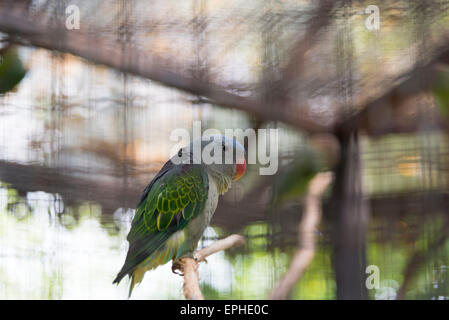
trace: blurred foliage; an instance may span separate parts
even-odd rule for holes
[[[429,132],[424,135],[408,134],[408,133],[383,136],[375,139],[365,138],[361,139],[361,147],[363,151],[361,157],[364,164],[364,174],[363,178],[364,188],[364,192],[368,195],[403,194],[420,191],[424,188],[428,190],[438,190],[447,188],[448,184],[448,176],[442,173],[442,169],[448,167],[445,163],[446,155],[449,150],[449,146],[447,135],[437,132]]]
[[[437,74],[435,79],[433,91],[437,104],[441,111],[445,116],[449,116],[449,66],[446,66],[440,70]]]
[[[8,49],[5,53],[1,53],[0,66],[0,94],[7,92],[13,89],[24,77],[27,71],[24,67],[16,49]]]
[[[105,215],[100,206],[86,202],[73,207],[65,205],[63,209],[53,205],[58,196],[42,192],[28,192],[26,196],[20,196],[16,190],[1,183],[0,192],[0,250],[2,254],[0,265],[0,299],[16,298],[47,299],[78,298],[126,298],[126,283],[121,287],[112,286],[111,282],[126,251],[127,222],[121,225],[110,215]],[[260,222],[247,226],[242,232],[248,240],[244,247],[210,257],[209,262],[201,267],[209,270],[204,274],[200,269],[201,287],[207,299],[263,299],[287,269],[296,250],[295,246],[273,247],[269,244],[272,236],[269,224]],[[385,229],[385,225],[391,225],[391,218],[373,218],[367,236],[367,265],[377,265],[380,271],[380,288],[368,290],[371,299],[393,299],[404,280],[404,271],[415,253],[424,252],[439,235],[436,231],[440,229],[443,222],[440,218],[428,219],[424,224],[419,216],[407,216],[393,224],[393,230]],[[317,241],[317,248],[314,259],[304,275],[292,292],[290,299],[335,299],[336,286],[332,264],[332,245],[327,240],[329,231],[324,220]],[[436,250],[430,252],[421,260],[405,297],[409,299],[449,299],[448,264],[449,240]],[[182,298],[182,278],[172,274],[167,266],[149,273],[136,292],[136,298],[159,298],[177,299]],[[20,202],[32,208],[31,213],[25,221],[7,211],[9,204]],[[217,237],[226,236],[220,228],[214,228]],[[385,233],[393,237],[385,241]],[[77,211],[77,218],[71,217]]]
[[[312,262],[307,269],[303,277],[294,288],[290,296],[291,299],[321,299],[319,300],[335,299],[336,285],[335,279],[330,271],[332,270],[332,247],[329,245],[320,245],[315,253],[315,256]],[[322,271],[326,270],[326,272]]]
[[[223,299],[223,297],[219,291],[211,286],[210,284],[205,283],[201,283],[200,286],[204,297],[209,300],[216,300]]]
[[[283,171],[280,176],[279,182],[275,189],[273,196],[272,203],[275,207],[277,205],[282,205],[282,203],[297,196],[302,195],[307,189],[308,184],[312,178],[316,175],[322,166],[322,162],[315,151],[310,149],[305,148],[293,156],[293,160]]]

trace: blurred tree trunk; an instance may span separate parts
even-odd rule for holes
[[[367,220],[367,212],[362,190],[362,172],[358,136],[356,132],[337,134],[341,147],[340,159],[335,171],[335,179],[332,197],[333,237],[333,261],[336,278],[337,290],[337,299],[367,299],[367,290],[365,284],[365,270],[366,266],[365,239]]]

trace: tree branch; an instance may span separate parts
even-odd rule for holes
[[[168,67],[173,70],[181,69],[161,57],[143,52],[130,43],[126,43],[119,47],[112,41],[106,41],[97,36],[77,30],[67,30],[62,24],[58,27],[40,23],[43,18],[36,15],[31,19],[25,11],[20,14],[0,6],[0,31],[10,34],[11,40],[23,45],[29,45],[72,54],[98,64],[102,64],[115,69],[155,81],[167,86],[181,90],[191,94],[203,96],[209,98],[213,104],[248,112],[260,118],[268,120],[278,120],[309,132],[329,132],[332,127],[320,124],[302,114],[281,109],[269,104],[255,95],[248,98],[230,92],[221,86],[198,79],[187,77],[177,72],[170,71]]]
[[[303,70],[306,52],[320,39],[320,32],[330,24],[332,20],[332,11],[335,5],[335,1],[324,0],[320,0],[316,8],[307,23],[308,27],[304,34],[304,36],[297,40],[292,47],[289,53],[290,57],[286,66],[282,69],[281,73],[283,76],[281,83],[281,87],[288,93],[291,83]]]
[[[223,239],[219,240],[208,246],[199,250],[194,253],[194,258],[183,258],[174,262],[173,261],[172,271],[180,270],[184,278],[184,295],[187,300],[204,300],[204,296],[203,296],[199,286],[199,278],[197,270],[198,268],[199,262],[206,261],[207,257],[217,252],[225,250],[234,247],[238,247],[243,245],[245,241],[244,236],[234,234]]]
[[[204,300],[204,297],[199,286],[199,278],[197,268],[198,270],[198,262],[191,258],[184,258],[179,261],[181,271],[183,272],[184,280],[184,284],[183,288],[184,292],[184,295],[187,300]]]
[[[316,228],[319,224],[321,217],[320,199],[323,193],[332,180],[332,175],[329,171],[325,173],[320,173],[314,177],[310,183],[308,192],[306,196],[304,214],[299,226],[299,239],[298,239],[300,246],[287,271],[278,284],[271,292],[268,299],[286,299],[294,286],[304,273],[308,266],[312,262],[315,251],[315,240],[314,233]]]
[[[245,238],[241,235],[233,234],[223,239],[219,240],[208,246],[199,250],[194,253],[194,257],[197,262],[203,262],[209,256],[217,252],[222,251],[234,247],[238,247],[242,246],[245,242]]]

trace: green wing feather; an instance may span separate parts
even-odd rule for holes
[[[132,276],[137,267],[142,264],[160,265],[177,258],[183,254],[183,246],[175,248],[164,248],[166,242],[171,235],[185,228],[189,221],[203,211],[207,197],[209,184],[206,170],[200,165],[190,164],[174,165],[169,161],[161,171],[146,188],[137,207],[130,231],[127,238],[130,244],[125,263],[113,283],[118,283],[127,274]]]

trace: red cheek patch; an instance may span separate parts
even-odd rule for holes
[[[234,181],[236,181],[240,178],[242,177],[245,172],[246,168],[246,163],[245,159],[243,159],[243,163],[237,163],[236,166],[236,174],[234,178]]]

